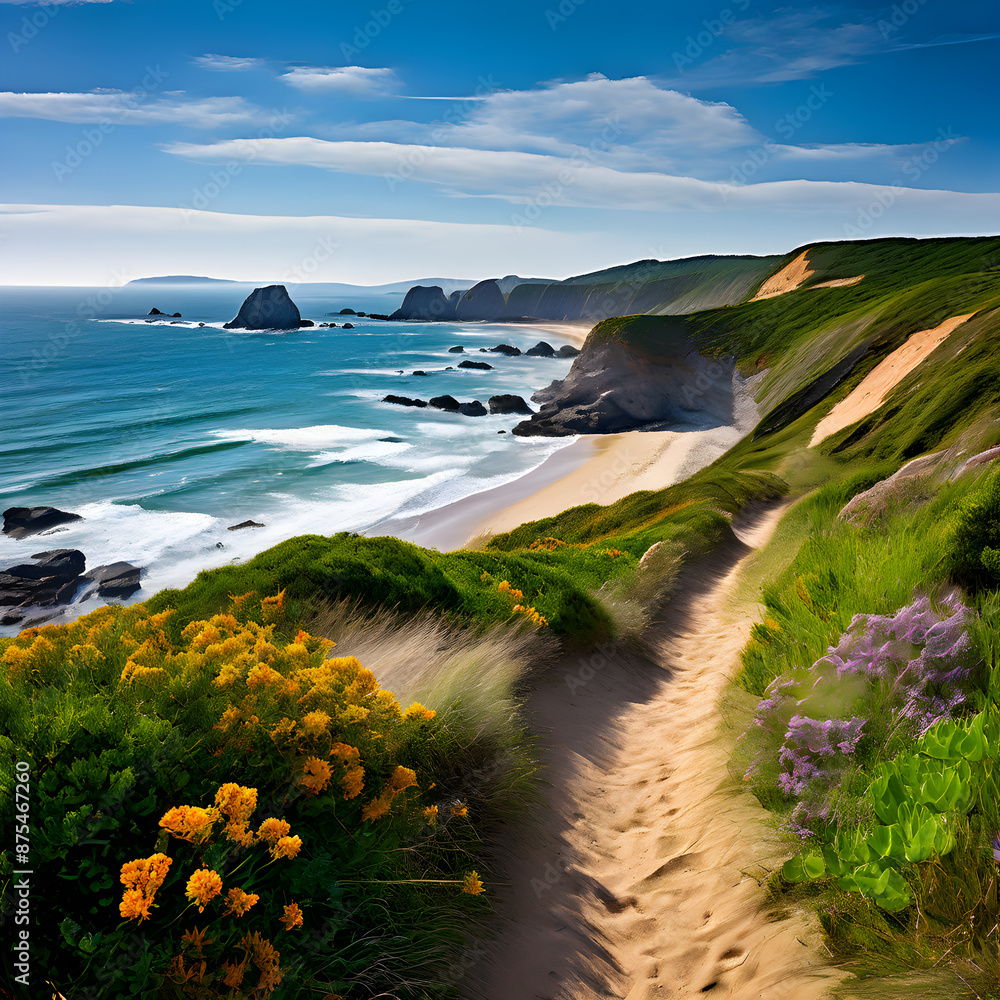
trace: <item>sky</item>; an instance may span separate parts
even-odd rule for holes
[[[751,0],[622,3],[609,0],[507,0],[501,5],[443,0],[299,0],[294,5],[260,0],[89,0],[42,3],[0,0],[0,284],[114,285],[145,275],[196,274],[244,280],[331,281],[372,284],[434,276],[476,279],[513,274],[559,278],[633,260],[715,253],[777,254],[817,241],[1000,232],[1000,133],[997,116],[1000,7],[994,0],[904,0],[898,3],[772,5]]]

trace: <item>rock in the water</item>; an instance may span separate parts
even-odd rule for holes
[[[160,316],[165,314],[157,308],[154,307],[149,311],[148,316]]]
[[[469,416],[479,416],[486,415],[488,411],[478,399],[470,402],[466,402],[459,404],[459,412],[464,415]]]
[[[349,322],[345,322],[342,326],[343,329],[353,329],[355,325]],[[334,325],[336,324],[331,324]]]
[[[465,360],[458,364],[458,368],[486,370],[492,370],[493,366],[488,363],[469,360]]]
[[[499,435],[503,435],[507,433],[507,431],[502,429],[497,432]]]
[[[182,314],[178,312],[174,312],[176,313],[172,314],[172,318],[181,318]]]
[[[490,414],[533,414],[532,410],[521,396],[512,394],[501,394],[490,397],[488,402]]]
[[[499,353],[508,356],[520,356],[522,353],[519,348],[505,344],[500,344],[492,348],[487,350],[491,353]]]
[[[262,523],[251,520],[245,520],[245,521],[228,527],[227,530],[231,531],[249,528],[257,528],[266,526]]]
[[[65,523],[82,519],[81,515],[67,512],[48,506],[38,506],[30,508],[12,507],[3,512],[4,522],[3,533],[13,538],[21,538]]]
[[[450,320],[455,318],[455,304],[446,298],[440,286],[422,286],[418,285],[409,289],[400,308],[393,312],[389,318],[394,321],[401,320],[414,320],[429,321]]]
[[[529,356],[548,357],[556,357],[556,351],[551,345],[543,341],[541,341],[533,347],[527,350],[525,354]]]
[[[367,313],[363,311],[359,311],[355,314],[359,317],[366,317]]]
[[[559,349],[557,353],[559,357],[575,357],[580,354],[580,350],[574,346],[568,345],[562,345]]]
[[[314,321],[306,319],[300,319],[299,324],[299,328],[311,327],[315,326]]]
[[[393,403],[399,405],[415,407],[427,407],[427,402],[421,399],[390,394],[383,398],[382,402]]]
[[[450,395],[441,395],[443,396],[434,397],[429,400],[430,406],[444,410],[457,412],[460,408],[460,404],[455,398]]]
[[[449,353],[464,353],[464,346],[457,345],[452,347],[448,349]]]
[[[495,279],[487,279],[477,283],[460,297],[455,308],[455,318],[459,320],[481,320],[494,321],[506,318],[508,311],[504,295]]]
[[[339,315],[357,315],[354,309],[347,307],[340,309]]]
[[[421,370],[415,370],[411,373],[415,376],[427,377],[429,374],[428,372]]]
[[[85,568],[85,558],[82,552],[72,549],[58,549],[37,553],[31,557],[36,563],[16,565],[0,572],[0,606],[21,608],[44,607],[70,602],[83,580],[80,575]]]
[[[74,549],[58,549],[34,554],[31,558],[37,561],[32,564],[23,564],[8,568],[2,572],[10,575],[26,579],[39,580],[50,577],[69,578],[76,577],[83,573],[86,567],[86,561],[83,553]]]
[[[224,329],[248,329],[253,330],[276,329],[295,329],[299,327],[301,319],[299,311],[288,295],[284,285],[271,285],[255,289],[245,300],[235,318],[224,325]]]
[[[83,575],[83,579],[91,581],[97,584],[97,594],[102,597],[112,597],[127,598],[141,588],[140,579],[141,569],[127,562],[121,561],[98,567]]]

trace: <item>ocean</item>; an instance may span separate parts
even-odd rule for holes
[[[447,393],[463,401],[509,392],[525,397],[568,372],[571,360],[479,354],[479,348],[507,342],[524,350],[543,339],[557,347],[568,341],[543,327],[464,323],[395,323],[335,314],[344,307],[390,313],[402,296],[326,297],[289,289],[305,319],[356,324],[354,329],[312,327],[289,332],[225,331],[248,291],[241,285],[142,285],[119,288],[4,288],[0,375],[5,410],[0,438],[0,507],[50,505],[82,515],[84,519],[19,541],[0,534],[0,570],[50,548],[80,548],[90,568],[124,559],[144,568],[138,601],[160,589],[185,585],[202,569],[240,561],[297,534],[371,530],[386,518],[415,515],[518,478],[573,439],[518,438],[508,433],[521,416],[472,417],[382,403],[386,393],[425,398]],[[467,356],[494,364],[494,371],[460,370],[453,345],[464,345]],[[266,527],[229,532],[226,528],[250,518]],[[153,306],[183,318],[144,318]],[[90,602],[73,610],[81,614],[99,605]]]

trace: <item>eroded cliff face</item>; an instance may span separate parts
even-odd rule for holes
[[[580,434],[615,433],[628,430],[737,425],[744,422],[747,394],[732,357],[717,360],[704,357],[686,339],[679,338],[662,346],[655,358],[620,343],[587,344],[566,378],[536,392],[531,398],[542,406],[537,414],[513,428],[513,433],[520,436],[564,436]]]
[[[487,279],[476,284],[462,295],[455,308],[455,317],[459,320],[477,320],[494,321],[508,318],[508,312],[506,300],[495,279]]]

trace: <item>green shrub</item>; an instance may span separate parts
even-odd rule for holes
[[[996,470],[986,476],[979,486],[958,504],[952,516],[951,527],[946,539],[947,550],[946,567],[956,581],[970,588],[995,586],[1000,577],[1000,470]]]

